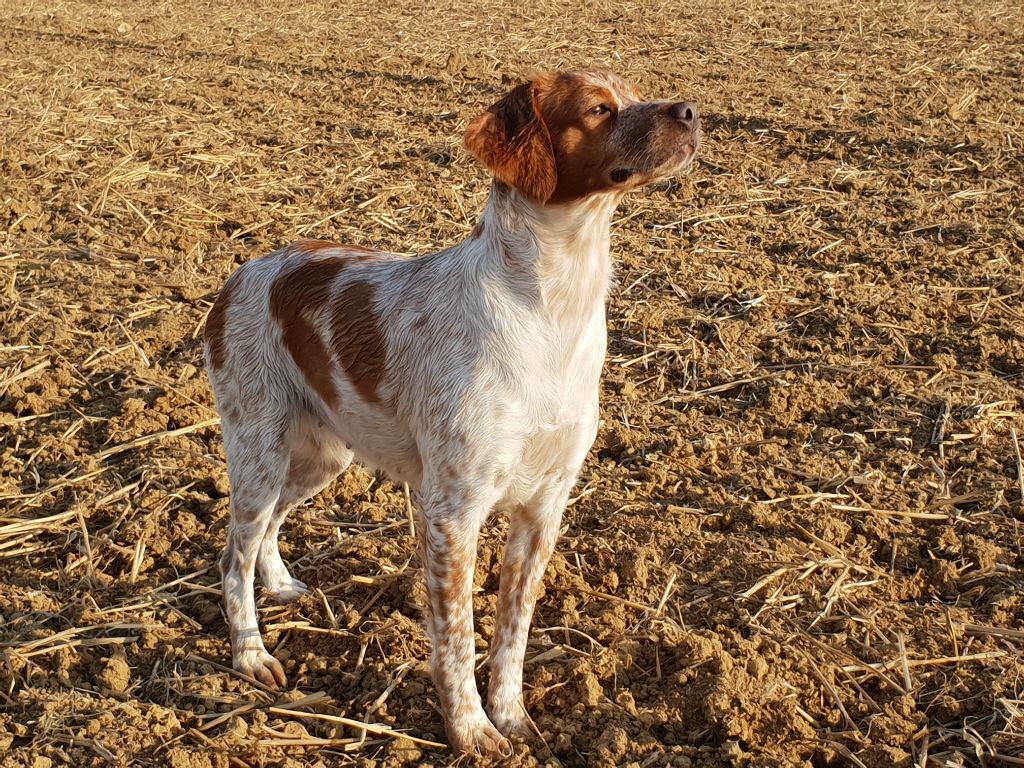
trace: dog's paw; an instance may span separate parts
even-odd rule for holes
[[[449,728],[449,740],[452,751],[458,754],[479,755],[496,759],[508,758],[512,756],[513,750],[511,742],[501,734],[495,726],[481,712],[481,716],[465,723],[453,723]]]
[[[250,677],[271,688],[278,689],[284,689],[287,685],[287,678],[280,662],[264,649],[246,649],[237,654],[233,661],[234,669],[241,674]]]
[[[264,585],[265,591],[271,599],[278,603],[290,603],[297,600],[309,592],[308,586],[302,581],[286,573],[274,581]]]
[[[523,716],[516,718],[505,718],[492,716],[492,721],[497,729],[504,735],[510,739],[518,741],[527,742],[533,740],[536,736],[534,725],[529,717]]]
[[[490,696],[486,710],[488,716],[493,724],[502,734],[511,739],[523,742],[529,742],[536,736],[537,730],[525,708],[521,689],[512,689],[498,686]]]

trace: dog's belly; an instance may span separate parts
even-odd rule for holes
[[[384,416],[371,416],[367,413],[349,413],[336,425],[335,432],[352,450],[356,461],[369,469],[382,471],[392,481],[408,483],[414,489],[420,485],[423,471],[422,459],[411,431],[398,420]]]

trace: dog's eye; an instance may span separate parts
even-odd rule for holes
[[[590,110],[590,114],[597,116],[608,114],[612,111],[610,107],[606,104],[602,104],[595,107]]]

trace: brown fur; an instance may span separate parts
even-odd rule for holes
[[[208,315],[204,330],[204,339],[210,350],[211,365],[216,368],[223,368],[227,358],[227,349],[225,342],[226,313],[232,302],[233,295],[240,279],[229,279],[221,290]]]
[[[338,396],[331,378],[331,355],[305,314],[318,311],[328,300],[333,282],[349,262],[343,258],[333,258],[303,264],[281,275],[271,286],[269,303],[272,316],[282,329],[283,343],[312,389],[332,408],[337,405]]]
[[[611,118],[619,103],[615,91],[634,98],[638,94],[629,84],[610,73],[599,73],[608,84],[579,73],[539,74],[530,82],[517,87],[469,125],[464,138],[465,146],[500,179],[536,201],[559,204],[581,199],[617,186],[608,178],[609,163],[621,149],[610,146]],[[612,108],[608,115],[594,115],[591,110],[601,105]]]
[[[319,239],[308,239],[295,242],[289,248],[289,252],[293,254],[297,254],[301,253],[312,254],[320,251],[341,248],[349,250],[353,247],[349,246],[342,246],[335,242]]]
[[[548,201],[556,187],[557,175],[551,141],[546,124],[541,116],[537,100],[543,85],[539,77],[536,81],[518,86],[471,123],[465,134],[464,141],[466,148],[494,173],[498,179],[514,187],[533,200],[543,203]]]
[[[587,81],[572,73],[564,73],[557,76],[543,92],[541,100],[542,109],[552,140],[558,175],[558,182],[549,202],[562,203],[584,198],[591,194],[613,188],[607,176],[608,154],[610,150],[608,139],[612,123],[608,116],[591,115],[590,110],[602,104],[613,107],[618,103],[615,95],[605,86]]]
[[[299,241],[289,246],[289,253],[294,254],[315,254],[325,251],[336,251],[340,254],[349,255],[355,260],[361,261],[376,256],[387,256],[386,252],[362,246],[345,244],[319,239],[308,239]]]
[[[344,285],[332,302],[331,343],[334,351],[359,394],[369,402],[380,403],[378,387],[384,376],[387,353],[387,343],[374,308],[374,287],[367,282],[357,281]]]

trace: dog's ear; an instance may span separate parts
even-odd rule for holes
[[[465,131],[464,146],[502,181],[514,187],[536,202],[545,203],[554,192],[557,182],[556,164],[549,132],[540,109],[539,96],[546,80],[541,74],[530,82],[519,85],[472,122]]]

